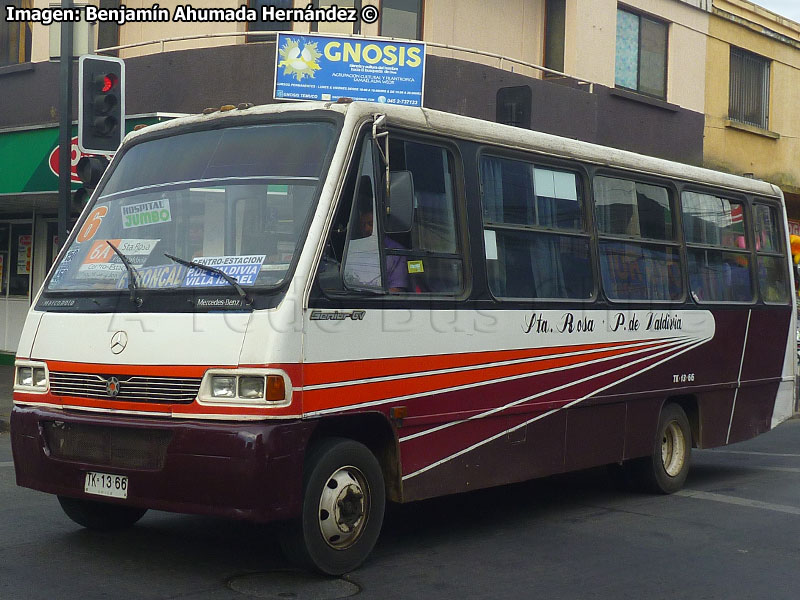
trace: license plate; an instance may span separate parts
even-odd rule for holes
[[[84,491],[89,494],[118,498],[127,498],[128,490],[128,476],[116,475],[95,472],[86,472]]]

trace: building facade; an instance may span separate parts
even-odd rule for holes
[[[720,99],[725,86],[712,64],[727,56],[729,40],[754,39],[744,49],[764,55],[762,35],[753,29],[779,19],[766,11],[753,11],[753,25],[722,14],[750,3],[738,0],[682,0],[499,0],[490,4],[480,0],[249,0],[248,7],[318,8],[375,6],[381,16],[375,23],[283,22],[103,22],[93,28],[94,47],[126,60],[128,114],[157,119],[176,114],[190,114],[227,103],[274,103],[275,31],[422,40],[426,43],[425,107],[511,123],[542,131],[696,165],[704,164],[735,173],[752,172],[757,177],[777,176],[773,153],[763,166],[745,165],[747,141],[729,154],[730,136],[786,148],[796,121],[776,113],[792,82],[782,80],[798,49],[782,41],[773,41],[776,65],[770,73],[772,118],[767,132],[782,134],[778,140],[717,121],[732,121]],[[27,183],[54,146],[52,135],[58,119],[58,62],[50,62],[50,30],[41,23],[0,22],[0,155],[18,163],[13,169],[0,170],[0,256],[5,262],[0,293],[0,351],[14,352],[24,310],[44,278],[53,256],[53,224],[57,210],[56,177],[34,186]],[[199,0],[190,5],[196,9],[237,8],[243,0]],[[519,123],[508,110],[519,91],[527,104]],[[19,8],[46,8],[50,0],[11,0]],[[151,0],[133,0],[123,3],[130,9],[153,7]],[[789,39],[799,26],[786,21],[779,32]],[[20,147],[35,153],[25,168],[20,161]],[[119,0],[99,0],[100,8],[117,8]],[[158,4],[172,12],[181,2],[167,0]],[[787,176],[780,183],[796,181]]]
[[[704,165],[736,174],[745,174],[777,184],[784,192],[793,233],[800,233],[800,109],[795,97],[800,86],[800,24],[781,17],[745,0],[714,0],[713,12],[710,20],[706,67],[706,111],[704,139]]]

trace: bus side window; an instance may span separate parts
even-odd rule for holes
[[[384,249],[387,255],[387,266],[391,265],[392,257],[406,268],[407,289],[388,288],[390,292],[395,291],[417,294],[454,295],[461,293],[464,288],[463,260],[457,215],[454,185],[454,173],[455,157],[445,147],[389,136],[391,170],[406,170],[411,172],[414,185],[414,213],[410,232],[385,236]]]
[[[455,295],[464,290],[463,263],[453,180],[454,160],[452,153],[439,146],[400,139],[390,136],[390,168],[396,171],[410,170],[414,183],[414,212],[411,230],[407,232],[386,234],[384,230],[383,178],[376,178],[376,161],[371,138],[365,137],[362,143],[358,170],[349,176],[326,244],[320,271],[320,285],[325,290],[341,289],[382,291],[391,294],[415,295],[422,294]]]
[[[526,161],[483,155],[480,164],[485,251],[490,291],[495,297],[513,299],[567,299],[584,300],[592,297],[594,288],[588,235],[584,218],[584,200],[579,179],[574,172],[535,165]]]
[[[762,204],[754,204],[753,209],[757,256],[757,266],[759,286],[763,300],[768,303],[783,304],[788,303],[790,298],[788,269],[786,260],[781,250],[781,228],[776,208]]]
[[[751,278],[751,262],[745,234],[744,205],[712,194],[684,191],[681,195],[682,210],[687,253],[691,294],[696,302],[750,302],[754,299]]]
[[[376,219],[375,201],[377,188],[374,173],[373,148],[371,138],[365,136],[361,144],[361,150],[357,170],[350,174],[342,193],[342,199],[335,215],[331,231],[327,240],[320,269],[320,281],[323,289],[334,290],[345,288],[356,290],[383,290],[383,271],[380,260],[379,228]]]
[[[610,300],[665,301],[680,301],[683,296],[680,255],[673,224],[673,200],[666,187],[626,179],[598,176],[594,178],[594,198],[596,207],[601,273],[604,290]]]

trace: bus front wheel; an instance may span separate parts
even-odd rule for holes
[[[692,435],[688,419],[683,409],[678,404],[670,403],[663,407],[659,420],[653,452],[651,456],[638,459],[632,465],[636,477],[643,488],[654,493],[670,494],[676,492],[682,488],[688,474],[692,443]]]
[[[147,512],[147,508],[139,508],[81,499],[72,498],[58,495],[58,499],[65,514],[74,522],[89,529],[105,531],[130,527],[138,521]]]
[[[303,504],[300,521],[289,524],[283,536],[282,545],[287,557],[303,566],[310,567],[329,575],[340,575],[355,569],[364,561],[375,545],[382,525],[385,506],[385,490],[381,468],[375,456],[363,445],[352,440],[341,438],[329,438],[314,446],[307,455],[305,466]]]

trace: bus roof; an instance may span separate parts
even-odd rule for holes
[[[230,119],[237,120],[244,115],[269,115],[296,112],[329,111],[341,114],[356,122],[372,114],[386,114],[391,124],[414,129],[429,129],[445,135],[476,142],[541,153],[550,156],[587,162],[593,164],[717,186],[747,193],[783,197],[779,188],[773,184],[760,180],[730,174],[605,146],[431,109],[362,102],[341,103],[321,102],[292,102],[257,106],[242,110],[217,111],[212,113],[188,116],[149,126],[126,136],[125,145],[142,135],[166,130],[190,128],[198,124]]]

